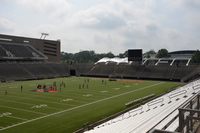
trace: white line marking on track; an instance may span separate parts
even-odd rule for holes
[[[104,101],[118,97],[128,94],[139,91],[144,90],[144,89],[159,85],[160,84],[166,83],[164,82],[161,82],[151,85],[140,88],[136,90],[131,91],[119,94],[120,95],[115,95],[110,97],[99,100],[93,102],[78,106],[68,109],[57,112],[43,116],[33,119],[26,121],[20,123],[5,127],[1,129],[0,130],[1,131],[14,127],[28,123],[38,120],[52,116],[63,113],[74,110],[80,108],[90,105]]]
[[[46,113],[42,113],[28,110],[24,109],[11,107],[7,106],[4,106],[0,105],[0,107],[7,108],[11,109],[18,110],[26,112],[29,112],[42,115],[46,115]]]

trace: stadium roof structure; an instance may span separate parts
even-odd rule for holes
[[[118,64],[123,63],[129,63],[128,60],[128,58],[117,58],[119,57],[110,58],[104,57],[106,58],[103,58],[96,62],[95,64],[102,63],[106,63],[106,64],[110,62],[114,62]]]
[[[195,50],[180,50],[182,51],[177,51],[169,52],[169,54],[193,54],[197,51]]]
[[[187,58],[191,58],[196,51],[197,50],[180,50],[182,51],[177,51],[169,52],[168,54],[173,58],[178,58],[182,57],[183,59],[183,57]]]
[[[172,58],[171,57],[169,58],[146,58],[144,59],[142,64],[144,65],[147,61],[156,60],[158,61],[154,64],[157,65],[160,63],[165,63],[165,61],[171,61],[170,66],[172,66],[175,61],[187,61],[186,64],[186,66],[188,66],[191,60],[191,58],[187,57],[178,57],[174,58],[176,57]]]
[[[174,62],[178,60],[179,61],[187,61],[186,64],[186,66],[188,66],[191,60],[191,58],[189,57],[172,57],[168,58],[143,58],[142,66],[143,64],[144,66],[147,61],[156,61],[154,60],[158,61],[154,64],[157,65],[160,63],[163,63],[165,61],[171,61],[170,65],[172,66]],[[128,60],[127,56],[126,58],[121,58],[117,57],[111,58],[105,57],[101,59],[95,63],[95,65],[99,63],[106,63],[104,64],[112,63],[116,63],[117,65],[121,63],[125,63],[130,64],[132,63],[132,61],[128,61]]]

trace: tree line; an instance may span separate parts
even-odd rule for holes
[[[123,58],[128,57],[128,51],[126,51],[117,55],[115,55],[111,52],[105,53],[95,53],[95,51],[90,51],[84,50],[86,51],[81,51],[77,53],[73,53],[61,52],[61,58],[62,62],[75,63],[73,62],[82,63],[92,63],[96,62],[101,59],[105,57],[112,58],[116,57]],[[149,58],[153,57],[158,58],[165,58],[170,57],[169,53],[167,49],[161,49],[156,52],[154,50],[150,50],[142,54],[144,58]],[[198,50],[197,50],[192,57],[192,62],[195,63],[200,63],[200,51]]]

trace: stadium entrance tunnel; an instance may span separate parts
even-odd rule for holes
[[[76,70],[74,69],[70,69],[70,76],[76,76]]]

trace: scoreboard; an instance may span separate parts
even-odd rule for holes
[[[142,62],[143,58],[143,56],[142,49],[129,49],[128,52],[128,61],[135,61]]]

